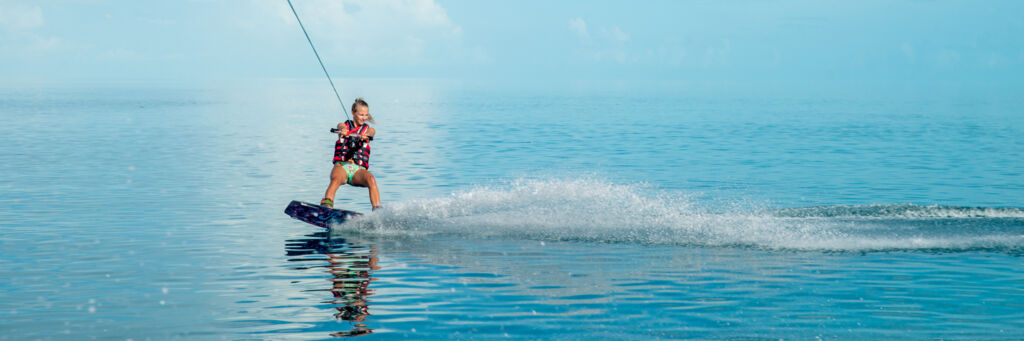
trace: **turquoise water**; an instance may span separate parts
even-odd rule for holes
[[[1024,339],[1024,123],[1024,104],[1012,90],[952,86],[917,89],[856,86],[808,87],[737,85],[557,85],[531,90],[428,80],[341,80],[343,94],[367,98],[378,129],[371,162],[387,208],[327,232],[286,217],[282,211],[290,200],[318,201],[327,183],[334,137],[326,131],[343,118],[325,81],[277,80],[238,84],[40,84],[0,89],[0,339],[319,339],[357,335],[385,339],[488,338],[543,339]],[[342,187],[336,206],[368,212],[366,190]]]

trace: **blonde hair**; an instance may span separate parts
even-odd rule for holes
[[[369,105],[368,104],[364,99],[360,97],[355,99],[351,107],[351,111],[354,116],[358,106],[366,107],[368,109],[369,109]],[[375,122],[372,116],[368,114],[369,117],[368,122],[372,123],[376,123]]]

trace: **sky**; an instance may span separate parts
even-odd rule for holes
[[[683,81],[732,80],[983,82],[1018,85],[1024,77],[1024,1],[872,1],[771,0],[697,1],[650,1],[292,0],[332,77],[480,79],[544,82],[563,79]],[[183,80],[317,77],[323,74],[285,0],[182,1],[75,0],[0,0],[0,82],[80,80]]]

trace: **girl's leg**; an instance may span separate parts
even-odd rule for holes
[[[379,193],[375,179],[375,177],[369,171],[362,169],[357,171],[352,180],[351,185],[361,187],[367,187],[369,190],[369,195],[371,204],[374,209],[381,207]]]
[[[337,191],[339,187],[347,181],[347,173],[345,169],[339,164],[335,164],[332,170],[330,177],[330,182],[328,187],[325,193],[324,198],[333,201]]]

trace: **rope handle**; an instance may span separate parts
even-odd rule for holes
[[[339,129],[335,128],[331,128],[330,131],[332,133],[340,133],[341,131]],[[372,136],[367,136],[367,137],[369,141],[373,141],[374,137]]]

